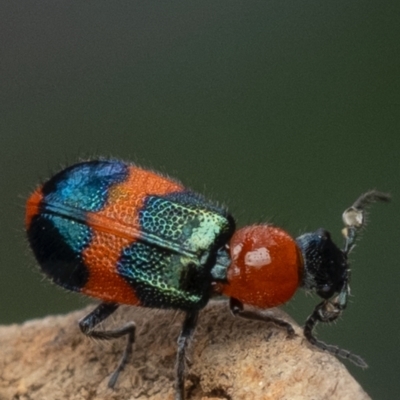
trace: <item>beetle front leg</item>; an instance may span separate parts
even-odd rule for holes
[[[335,321],[341,314],[342,310],[340,304],[336,301],[325,300],[316,306],[312,314],[307,319],[304,328],[304,335],[308,341],[308,342],[322,350],[342,358],[347,359],[356,365],[365,368],[368,366],[362,357],[352,353],[349,351],[334,345],[330,345],[317,339],[314,335],[313,331],[318,323],[319,322],[325,323]]]

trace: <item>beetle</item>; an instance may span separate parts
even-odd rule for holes
[[[185,315],[178,341],[176,385],[176,400],[184,400],[185,366],[185,352],[196,327],[199,312],[208,302],[211,297],[221,295],[229,297],[229,307],[234,316],[271,322],[287,330],[289,337],[294,335],[294,328],[286,321],[262,314],[262,310],[280,305],[288,301],[299,288],[316,292],[322,299],[305,322],[304,336],[314,346],[364,367],[366,363],[360,356],[318,340],[313,333],[316,324],[337,320],[348,303],[350,274],[348,255],[354,245],[358,233],[365,224],[364,214],[367,206],[376,201],[388,201],[390,195],[373,190],[361,195],[343,215],[345,244],[343,250],[336,246],[327,230],[322,229],[293,238],[284,230],[270,224],[252,225],[237,229],[234,219],[225,208],[186,188],[178,181],[150,170],[117,160],[98,159],[78,163],[62,170],[36,189],[27,200],[25,223],[29,243],[43,272],[57,285],[101,300],[100,304],[78,323],[84,335],[103,340],[108,340],[126,336],[127,342],[123,355],[108,384],[111,389],[131,356],[135,335],[135,324],[130,322],[115,330],[101,330],[95,328],[116,310],[120,304],[183,311]]]

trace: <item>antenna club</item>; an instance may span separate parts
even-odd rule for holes
[[[342,219],[345,226],[342,233],[346,241],[344,248],[344,252],[348,254],[354,246],[356,240],[357,232],[364,227],[366,223],[365,218],[365,211],[368,206],[375,202],[389,202],[391,198],[390,194],[375,190],[371,190],[361,195],[352,205],[352,206],[345,210],[342,216]]]

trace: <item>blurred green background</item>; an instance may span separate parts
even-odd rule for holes
[[[191,188],[228,205],[240,225],[271,220],[295,235],[324,226],[340,242],[341,214],[363,191],[374,188],[393,193],[391,205],[376,204],[370,212],[370,223],[352,257],[352,301],[339,324],[319,329],[319,337],[362,355],[371,365],[365,372],[348,364],[350,371],[374,399],[398,399],[400,362],[399,319],[400,307],[398,297],[400,278],[399,258],[400,82],[400,2],[391,1],[220,1],[164,1],[150,2],[116,1],[26,1],[0,2],[0,205],[0,264],[0,323],[7,324],[82,307],[86,300],[51,286],[40,275],[26,243],[23,227],[24,201],[35,185],[63,166],[83,158],[102,155],[131,160],[179,178]],[[317,300],[300,293],[285,308],[301,324]]]

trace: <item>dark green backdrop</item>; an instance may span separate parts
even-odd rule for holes
[[[353,255],[352,301],[339,324],[319,329],[320,337],[363,355],[371,366],[367,371],[347,366],[374,399],[393,399],[398,396],[400,363],[399,338],[399,243],[400,65],[399,2],[342,0],[330,1],[146,1],[27,1],[0,2],[0,206],[0,268],[0,323],[8,324],[84,306],[84,299],[63,292],[45,282],[37,271],[23,234],[24,200],[35,184],[62,166],[88,156],[107,155],[135,161],[180,178],[188,186],[228,205],[241,224],[272,220],[295,235],[324,226],[340,241],[341,213],[362,192],[373,187],[393,193],[391,205],[377,205],[371,210],[369,226]],[[301,293],[285,308],[300,324],[318,299],[307,298]]]

